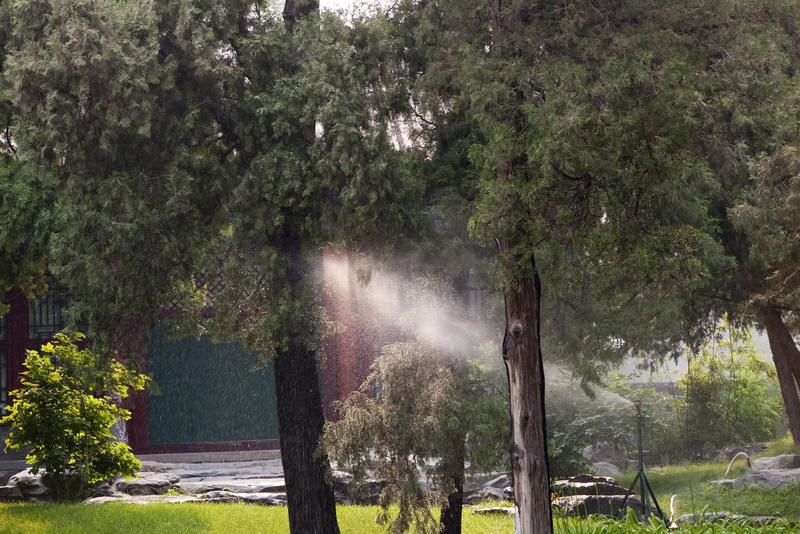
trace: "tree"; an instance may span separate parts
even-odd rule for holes
[[[148,379],[118,362],[109,362],[102,354],[77,346],[85,340],[83,334],[70,335],[58,333],[53,343],[47,343],[38,351],[30,351],[27,355],[20,389],[11,393],[14,403],[2,422],[12,424],[13,428],[7,441],[7,448],[27,448],[26,459],[33,473],[44,470],[46,479],[53,488],[58,499],[68,501],[82,499],[91,485],[118,476],[132,477],[141,466],[127,445],[116,441],[111,432],[111,427],[116,421],[130,419],[130,412],[118,405],[119,400],[125,400],[130,390],[143,390]]]
[[[325,440],[328,449],[341,466],[352,471],[356,484],[368,474],[387,481],[379,499],[384,512],[377,518],[393,532],[405,532],[413,528],[417,531],[456,534],[461,532],[462,501],[466,461],[475,469],[496,467],[498,460],[494,449],[484,447],[486,441],[495,441],[498,431],[504,430],[497,416],[506,409],[504,397],[488,391],[486,377],[474,361],[459,361],[439,350],[416,343],[393,343],[384,347],[372,366],[372,371],[360,388],[337,406],[343,419],[326,425]],[[394,503],[400,504],[397,516],[391,519],[389,507]],[[436,506],[441,507],[439,522],[435,520],[432,510]],[[434,484],[433,489],[426,489],[421,475]]]
[[[418,122],[431,130],[467,123],[469,175],[476,179],[476,211],[470,223],[473,235],[485,243],[497,242],[506,304],[504,355],[509,374],[513,433],[511,449],[520,532],[551,532],[543,410],[540,324],[542,280],[553,290],[569,287],[579,291],[585,282],[591,301],[620,315],[597,333],[602,344],[613,345],[626,339],[624,317],[636,318],[639,324],[681,324],[682,292],[700,286],[708,274],[707,262],[720,257],[721,248],[708,237],[706,163],[689,149],[698,122],[690,112],[694,98],[684,82],[703,60],[689,53],[694,41],[683,32],[684,5],[653,12],[643,2],[626,4],[475,2],[456,7],[421,1],[407,6],[395,18],[404,36]],[[666,297],[666,306],[651,306],[647,318],[634,315],[651,294]],[[642,328],[639,338],[654,346],[664,337],[650,336],[657,328]]]
[[[716,186],[709,207],[710,214],[718,223],[714,236],[734,262],[717,266],[708,286],[690,295],[696,316],[704,316],[711,307],[728,313],[737,324],[751,324],[766,329],[795,443],[800,443],[800,396],[797,365],[800,355],[793,337],[797,332],[796,275],[797,256],[796,237],[797,221],[791,210],[795,151],[799,134],[793,110],[796,100],[795,72],[797,67],[796,36],[800,24],[793,2],[752,2],[733,3],[714,11],[710,23],[694,25],[691,30],[697,34],[708,60],[695,81],[701,100],[695,110],[701,125],[694,149],[707,160]]]
[[[96,345],[114,345],[128,355],[141,354],[160,310],[178,303],[190,321],[203,301],[198,272],[225,279],[225,287],[212,300],[218,314],[205,325],[219,333],[240,338],[265,356],[274,356],[281,431],[292,531],[337,532],[332,491],[324,479],[328,461],[314,455],[322,425],[315,355],[322,321],[315,297],[314,271],[319,249],[329,243],[377,242],[408,220],[403,196],[413,197],[413,182],[394,179],[402,165],[390,144],[385,122],[392,109],[391,93],[381,81],[381,25],[356,21],[351,27],[317,15],[317,2],[286,2],[283,24],[258,2],[135,2],[122,5],[100,0],[87,0],[72,4],[26,1],[12,5],[9,56],[4,73],[20,115],[15,134],[22,153],[53,174],[63,228],[50,239],[49,269],[77,294],[70,317],[85,322]]]

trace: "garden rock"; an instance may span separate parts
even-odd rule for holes
[[[800,468],[795,469],[782,469],[753,471],[746,473],[741,477],[734,481],[732,487],[735,489],[756,486],[767,489],[777,489],[789,485],[795,484],[800,482]]]
[[[507,473],[496,474],[474,477],[464,486],[464,503],[471,504],[486,500],[513,500],[514,496],[511,484],[511,478]]]
[[[581,475],[565,480],[557,480],[552,485],[552,492],[558,497],[576,495],[625,495],[627,489],[617,483],[615,479],[608,477],[604,477],[585,475]]]
[[[333,476],[333,481],[335,500],[339,504],[378,505],[380,495],[386,484],[385,480],[371,479],[366,479],[355,485],[353,475],[342,471],[334,471]]]
[[[622,471],[615,465],[611,463],[607,462],[595,462],[590,467],[590,471],[594,474],[604,476],[614,476],[621,475]]]
[[[618,470],[623,469],[627,466],[628,462],[627,454],[611,443],[604,441],[585,447],[582,452],[583,457],[591,464],[605,463],[612,464]]]
[[[0,502],[18,501],[23,499],[23,495],[19,487],[15,486],[0,486]]]
[[[800,468],[800,455],[794,454],[785,454],[777,456],[753,459],[751,463],[752,467],[752,471],[777,470],[794,469]]]
[[[737,481],[736,479],[721,479],[719,480],[710,481],[709,484],[714,487],[733,488]]]
[[[554,506],[562,509],[567,516],[576,516],[585,517],[592,514],[597,514],[620,518],[626,514],[625,508],[631,508],[640,516],[643,508],[638,497],[632,495],[627,499],[626,506],[623,507],[624,496],[627,492],[626,488],[617,483],[614,478],[588,475],[584,474],[564,480],[555,481],[552,486],[552,490],[556,497],[553,502]]]
[[[196,502],[223,503],[235,503],[239,502],[244,503],[264,505],[286,505],[287,499],[285,493],[242,493],[223,491],[213,491],[198,496]]]
[[[54,496],[50,488],[46,486],[43,480],[43,472],[33,474],[29,468],[12,476],[9,480],[7,486],[18,488],[25,500],[33,502],[47,502],[53,500]]]
[[[165,473],[139,472],[136,478],[126,480],[122,478],[116,482],[115,487],[116,491],[132,495],[156,495],[165,493],[181,480],[179,476]]]
[[[627,514],[626,508],[633,509],[636,514],[641,517],[642,513],[642,506],[639,497],[635,496],[629,496],[623,507],[624,495],[572,495],[570,496],[558,497],[553,501],[553,505],[561,509],[566,516],[578,516],[583,518],[594,514],[612,517],[619,519],[623,518]]]

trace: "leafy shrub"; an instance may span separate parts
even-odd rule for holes
[[[343,468],[352,472],[356,481],[363,480],[369,472],[387,481],[379,500],[384,512],[377,519],[392,532],[404,532],[413,528],[418,532],[440,532],[432,511],[433,506],[446,506],[447,499],[464,480],[465,461],[475,468],[494,466],[503,461],[508,433],[507,399],[487,386],[479,367],[471,362],[451,360],[436,350],[416,344],[395,343],[385,347],[372,366],[372,371],[361,388],[338,405],[342,420],[326,424],[324,441],[329,455]],[[389,518],[389,505],[399,504],[397,517]],[[432,487],[426,487],[421,478],[433,482]]]
[[[629,399],[641,399],[643,403],[643,427],[645,447],[651,460],[669,462],[713,456],[714,452],[728,445],[747,444],[774,438],[784,415],[784,411],[774,366],[757,353],[749,332],[737,330],[724,321],[716,336],[701,347],[698,353],[689,355],[689,368],[677,381],[677,393],[673,395],[659,392],[649,387],[633,387],[618,377],[610,383],[610,389]]]
[[[737,330],[725,323],[718,337],[702,347],[700,353],[693,357],[688,371],[678,382],[681,393],[676,402],[676,423],[684,428],[686,455],[707,455],[727,445],[765,441],[775,437],[775,430],[784,412],[773,364],[761,358],[754,347],[749,332]]]
[[[14,424],[6,447],[16,449],[29,447],[26,458],[34,474],[43,469],[46,483],[54,490],[59,500],[75,500],[83,497],[90,485],[118,475],[131,477],[141,465],[128,446],[115,440],[110,429],[117,419],[128,420],[131,413],[116,403],[127,397],[129,389],[142,390],[148,381],[147,377],[89,349],[82,349],[77,345],[85,339],[82,334],[67,335],[61,333],[56,335],[55,341],[44,345],[39,351],[29,351],[25,361],[26,371],[22,373],[21,388],[11,393],[14,400],[9,413],[1,422]]]

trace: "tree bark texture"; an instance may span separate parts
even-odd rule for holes
[[[465,451],[465,436],[462,436],[453,444],[455,449],[453,452],[452,476],[451,483],[454,489],[448,496],[447,502],[443,505],[440,511],[440,530],[441,534],[461,534],[461,528],[463,504],[464,471]]]
[[[797,347],[790,331],[783,320],[780,311],[774,308],[764,307],[760,313],[763,324],[766,329],[772,354],[791,431],[795,445],[800,445],[800,351]]]
[[[319,440],[322,433],[324,421],[319,384],[316,355],[301,343],[290,342],[289,350],[278,355],[274,363],[281,455],[287,494],[290,531],[295,534],[339,534],[334,496],[332,485],[327,482],[329,467],[327,455],[318,450]]]
[[[516,280],[508,282],[505,289],[506,328],[503,346],[503,355],[508,375],[512,432],[510,448],[516,506],[516,534],[549,534],[553,532],[550,498],[544,403],[544,375],[540,343],[540,306],[541,286],[537,272],[532,268],[530,272],[518,276]],[[508,254],[508,245],[500,243],[501,253]]]

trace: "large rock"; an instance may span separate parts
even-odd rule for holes
[[[607,462],[596,462],[590,465],[590,470],[594,475],[608,476],[617,476],[622,474],[622,471],[615,465],[611,463]]]
[[[218,478],[213,477],[205,478],[199,478],[183,479],[176,483],[175,488],[182,493],[191,494],[197,494],[206,493],[212,491],[227,491],[237,493],[252,493],[271,492],[273,493],[285,491],[285,482],[283,478]]]
[[[777,489],[789,485],[800,483],[800,468],[795,469],[785,469],[750,471],[734,481],[732,487],[736,489],[755,486],[767,489]]]
[[[471,504],[487,500],[513,500],[514,497],[510,474],[505,473],[496,473],[488,475],[472,477],[464,486],[464,503]]]
[[[597,514],[620,518],[627,514],[626,509],[630,508],[641,517],[642,507],[639,497],[633,495],[628,498],[623,508],[624,497],[627,492],[626,488],[617,483],[613,478],[583,474],[564,480],[555,481],[552,485],[552,490],[556,497],[553,502],[554,506],[560,508],[567,516],[578,516],[585,517],[593,514]]]
[[[0,486],[0,502],[5,502],[18,501],[23,499],[23,495],[19,487],[15,486]]]
[[[753,459],[751,463],[752,471],[774,470],[795,469],[800,468],[800,455],[794,454],[784,454],[778,456]]]
[[[222,503],[233,503],[240,502],[252,504],[267,505],[286,505],[287,498],[285,493],[241,493],[222,491],[213,491],[198,496],[197,502]]]
[[[39,502],[46,502],[54,499],[54,494],[50,488],[44,483],[42,470],[35,474],[30,471],[29,468],[12,476],[9,480],[7,486],[10,487],[16,487],[22,493],[23,497],[26,501]]]
[[[627,454],[616,446],[608,442],[601,442],[585,447],[582,452],[583,457],[591,464],[606,463],[614,465],[619,470],[626,468],[628,464]]]
[[[557,480],[552,485],[552,492],[559,497],[563,496],[582,495],[626,495],[626,488],[618,484],[613,478],[599,477],[588,477],[592,480],[586,480],[585,475],[578,480],[571,479],[565,480]]]
[[[378,505],[380,496],[386,484],[385,480],[371,479],[366,479],[355,484],[353,475],[342,471],[334,471],[333,476],[333,481],[335,500],[339,504]]]
[[[131,495],[155,495],[164,494],[180,481],[180,476],[165,473],[139,472],[136,477],[128,480],[122,479],[117,481],[115,485],[116,491]]]
[[[629,496],[623,507],[624,495],[573,495],[554,498],[553,506],[560,508],[566,516],[574,516],[585,517],[595,514],[618,518],[623,518],[627,513],[628,508],[633,509],[636,514],[641,517],[642,513],[642,506],[638,496]]]

